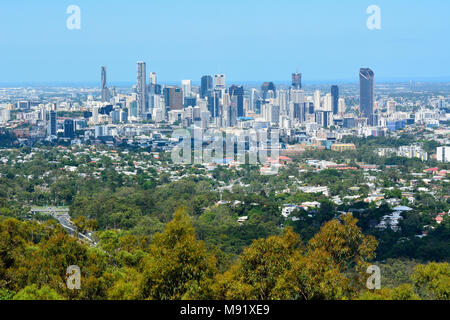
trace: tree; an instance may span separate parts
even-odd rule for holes
[[[356,291],[364,283],[367,276],[366,271],[369,264],[368,262],[375,257],[375,251],[378,244],[374,236],[365,236],[357,225],[357,219],[350,214],[342,214],[339,219],[335,219],[326,223],[321,229],[308,243],[308,249],[311,253],[315,250],[322,250],[330,255],[331,261],[331,266],[336,266],[340,272],[349,273],[353,273],[352,285]]]
[[[414,286],[421,296],[425,299],[448,300],[450,299],[450,263],[431,263],[427,265],[417,265],[410,279],[414,282]]]
[[[335,299],[342,299],[351,295],[352,290],[349,286],[349,281],[340,271],[337,265],[333,262],[330,254],[324,250],[320,249],[316,249],[305,255],[298,251],[290,260],[291,266],[278,280],[275,288],[273,297],[277,299],[288,300],[313,300],[324,299],[328,300]]]
[[[223,275],[218,276],[216,280],[215,293],[217,299],[248,299],[265,300],[273,298],[273,291],[277,281],[278,277],[291,267],[291,258],[296,250],[301,250],[303,245],[298,235],[291,228],[287,228],[282,236],[272,236],[266,239],[255,240],[251,246],[245,249],[240,258],[239,262]]]
[[[31,285],[26,287],[17,293],[13,298],[13,300],[63,300],[65,299],[54,290],[47,286],[43,286],[42,288],[39,288],[35,285]]]
[[[144,268],[143,278],[140,285],[140,296],[145,299],[168,300],[195,299],[203,298],[208,295],[208,289],[216,272],[216,258],[207,252],[203,242],[197,240],[191,219],[184,209],[178,209],[174,216],[174,219],[168,224],[164,233],[155,235],[154,241],[150,248],[150,253],[144,260]]]
[[[412,285],[408,284],[404,284],[400,286],[392,289],[384,288],[380,290],[364,291],[360,296],[359,300],[399,300],[403,301],[412,300],[420,300],[420,297],[415,293]]]

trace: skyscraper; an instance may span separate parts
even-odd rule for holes
[[[322,106],[324,111],[327,111],[332,112],[333,110],[333,101],[331,93],[327,93],[323,98],[323,106]]]
[[[182,110],[183,108],[183,91],[181,88],[172,86],[168,86],[163,89],[165,101],[165,104],[168,110],[168,111],[177,110]]]
[[[301,89],[302,87],[302,74],[297,72],[292,74],[292,87],[295,89]]]
[[[216,118],[220,116],[220,92],[214,90],[208,98],[208,110],[210,113],[212,118]]]
[[[321,110],[321,94],[320,90],[316,90],[314,94],[314,108],[316,111]]]
[[[214,77],[214,88],[217,90],[221,90],[226,88],[226,78],[224,74],[216,74]]]
[[[333,85],[331,88],[332,104],[332,110],[334,115],[337,115],[339,112],[339,88],[337,85]]]
[[[276,96],[276,88],[273,82],[264,82],[261,88],[262,94],[262,98],[264,99],[275,98]]]
[[[149,75],[149,80],[147,96],[148,96],[148,103],[147,101],[149,111],[153,110],[153,108],[155,108],[156,103],[155,101],[160,98],[156,95],[160,93],[157,93],[157,76],[156,72],[150,72]]]
[[[107,86],[107,77],[106,68],[107,67],[103,66],[101,68],[101,88],[102,102],[107,102],[109,99],[109,94]]]
[[[75,134],[75,130],[74,121],[73,119],[66,119],[64,122],[64,137],[66,138],[70,138],[70,139],[74,138]]]
[[[57,115],[56,111],[50,111],[49,122],[49,135],[52,136],[56,136],[57,134]]]
[[[331,118],[332,112],[330,111],[321,110],[315,112],[315,119],[316,123],[323,127],[323,128],[327,128],[331,125],[332,121],[332,116]]]
[[[182,83],[183,96],[184,98],[189,97],[191,96],[192,92],[192,81],[190,80],[182,80],[181,85]]]
[[[209,93],[213,86],[213,80],[211,76],[207,75],[206,75],[201,78],[201,84],[200,95],[203,99],[209,95],[208,93]]]
[[[371,69],[367,68],[361,68],[359,76],[360,80],[360,109],[362,116],[370,120],[373,114],[374,110],[374,73]]]
[[[144,118],[144,114],[147,110],[147,96],[146,73],[146,63],[141,61],[140,61],[138,62],[137,63],[137,88],[136,86],[137,92],[137,114],[138,118],[142,119]]]
[[[291,109],[289,113],[291,117],[291,119],[296,119],[301,123],[303,123],[306,119],[306,110],[305,99],[305,95],[304,91],[299,89],[296,89],[291,91],[291,102],[290,109]]]
[[[152,85],[156,85],[157,83],[157,73],[155,72],[150,72],[149,75],[149,84]]]
[[[244,107],[244,90],[243,86],[233,85],[229,88],[229,93],[232,100],[233,102],[235,97],[236,101],[237,113],[237,117],[243,117],[245,116]]]

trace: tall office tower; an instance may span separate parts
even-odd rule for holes
[[[225,125],[229,127],[233,127],[236,126],[237,122],[238,112],[238,106],[239,96],[236,95],[231,97],[231,103],[226,105],[224,105],[223,110],[224,108],[223,116],[225,120],[224,126]]]
[[[323,127],[323,128],[327,128],[331,125],[332,121],[332,112],[330,111],[326,111],[322,110],[320,111],[316,111],[315,114],[315,119],[316,123]]]
[[[279,125],[280,121],[280,107],[279,105],[275,105],[271,104],[270,107],[270,122],[275,125]]]
[[[314,108],[316,111],[321,110],[321,92],[318,90],[316,90],[314,94]]]
[[[360,80],[360,109],[362,116],[369,119],[369,124],[372,125],[371,120],[374,110],[374,73],[371,69],[367,68],[361,68],[359,76]]]
[[[50,111],[49,122],[49,135],[52,136],[56,136],[57,134],[57,128],[56,111],[51,110],[53,111]]]
[[[168,86],[163,89],[164,96],[165,100],[165,106],[167,107],[168,111],[177,110],[182,110],[183,108],[183,91],[181,88],[172,86]]]
[[[156,72],[150,72],[149,74],[148,95],[148,108],[150,111],[154,108],[157,103],[156,101],[160,98],[156,96],[161,93],[160,92],[160,88],[158,88],[157,81],[157,76]]]
[[[117,91],[115,86],[114,85],[111,89],[111,95],[112,97],[116,97],[117,95]],[[108,91],[108,99],[110,95]]]
[[[292,74],[292,85],[293,89],[301,89],[302,87],[302,74],[297,72]]]
[[[344,114],[346,110],[346,106],[345,99],[343,98],[339,98],[338,103],[338,113],[343,114]]]
[[[64,137],[66,138],[70,138],[70,139],[74,138],[75,134],[75,130],[74,121],[73,119],[66,119],[64,122]]]
[[[46,110],[45,105],[41,104],[39,106],[39,112],[38,119],[42,121],[47,121],[47,114]],[[5,109],[0,106],[0,115],[0,117],[2,113],[1,112],[8,111],[10,110]]]
[[[137,63],[137,88],[136,86],[137,92],[137,113],[138,118],[143,119],[144,119],[144,114],[147,110],[147,96],[146,73],[146,63],[141,61],[140,61],[138,62]]]
[[[324,98],[323,101],[323,110],[327,111],[331,111],[332,113],[332,106],[333,102],[332,99],[332,95],[329,93],[327,93]]]
[[[214,90],[208,98],[208,111],[209,111],[212,118],[216,118],[219,117],[220,113],[220,109],[219,111],[220,105],[220,92],[215,90]]]
[[[333,85],[331,88],[332,104],[332,110],[334,115],[337,115],[339,112],[339,88],[337,85]]]
[[[213,86],[213,80],[211,76],[207,75],[206,75],[201,78],[201,82],[200,95],[202,99],[203,99],[208,96],[209,96],[209,92],[212,90]]]
[[[276,98],[276,88],[273,82],[264,82],[261,88],[262,92],[262,98],[265,99]]]
[[[312,114],[310,115],[314,114],[315,110],[314,109],[314,102],[310,102],[312,101],[308,102],[307,101],[306,106],[308,114]]]
[[[245,116],[244,107],[244,90],[243,86],[236,85],[232,85],[229,89],[229,93],[231,98],[236,97],[236,103],[237,117],[243,117]]]
[[[157,83],[157,73],[155,72],[150,72],[149,75],[149,85],[156,85]]]
[[[258,99],[258,94],[256,89],[254,88],[251,89],[250,102],[250,111],[255,112],[256,110],[256,102]]]
[[[306,120],[305,99],[305,95],[303,90],[291,90],[291,98],[290,115],[291,119],[295,119],[300,120],[298,121],[302,123]]]
[[[107,77],[106,68],[107,67],[103,66],[101,68],[101,90],[102,102],[107,102],[109,99],[109,94],[107,86]]]
[[[192,93],[192,81],[190,80],[182,80],[181,84],[183,93],[183,98],[190,97]]]
[[[226,78],[224,74],[216,74],[214,77],[214,89],[217,90],[221,90],[226,88]]]
[[[278,103],[280,107],[280,114],[283,115],[288,115],[289,111],[288,110],[289,92],[286,90],[279,90],[278,93]]]

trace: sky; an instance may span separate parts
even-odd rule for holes
[[[303,82],[337,81],[348,82],[357,81],[359,67],[371,67],[379,81],[411,80],[450,81],[450,0],[307,0],[225,0],[68,0],[0,0],[0,83],[60,83],[100,82],[100,66],[107,66],[109,83],[136,82],[136,62],[140,60],[147,62],[147,71],[156,71],[160,82],[172,82],[187,79],[198,81],[203,74],[225,73],[227,77],[227,83],[251,81],[289,81],[291,73],[297,71],[303,73]],[[366,23],[370,16],[366,11],[370,5],[377,5],[381,11],[381,30],[369,30]],[[81,11],[81,29],[73,30],[67,29],[67,19],[71,16],[66,11],[70,5],[78,5]]]

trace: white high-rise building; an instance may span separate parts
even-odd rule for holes
[[[192,81],[190,80],[182,80],[181,84],[183,92],[183,98],[190,97],[192,93]]]
[[[321,92],[318,90],[316,90],[314,94],[314,109],[317,110],[321,110]]]
[[[226,87],[226,78],[224,74],[216,74],[214,77],[214,88],[218,90],[225,89]]]
[[[251,89],[250,107],[250,111],[253,112],[256,110],[256,104],[257,94],[257,90],[254,88]]]
[[[150,85],[154,85],[157,84],[157,73],[155,72],[150,72],[149,75],[149,83]]]
[[[343,114],[344,114],[346,110],[346,106],[345,99],[343,98],[339,98],[338,103],[338,113]]]
[[[278,95],[278,100],[280,108],[280,113],[283,115],[287,115],[289,111],[288,110],[289,92],[285,90],[279,90]]]
[[[147,96],[146,73],[146,63],[141,61],[140,61],[138,62],[137,63],[137,88],[136,86],[137,92],[137,114],[138,118],[142,119],[144,118],[144,114],[147,110]]]
[[[387,112],[389,115],[393,115],[391,114],[395,113],[396,109],[396,104],[395,100],[389,100],[386,105],[387,105]]]
[[[9,110],[5,108],[0,108],[0,123],[7,123],[10,119],[10,110]]]
[[[323,109],[325,111],[333,111],[333,98],[331,94],[332,93],[328,93],[324,98],[324,102]]]
[[[92,120],[94,124],[98,124],[99,122],[99,108],[98,106],[94,106],[92,110]]]
[[[438,147],[437,150],[437,161],[446,163],[450,162],[450,146],[444,146],[442,147]]]

